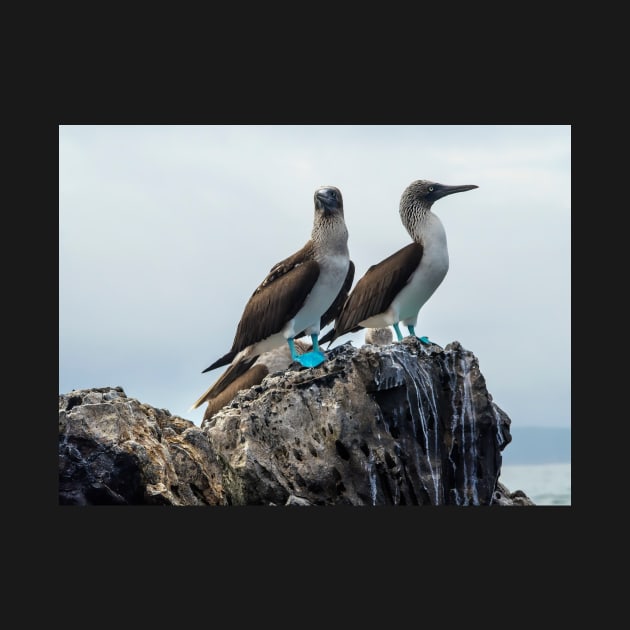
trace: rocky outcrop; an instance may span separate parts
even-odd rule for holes
[[[318,368],[304,369],[295,363],[283,372],[268,375],[259,385],[239,392],[230,404],[197,426],[190,421],[127,397],[121,387],[78,390],[59,396],[59,503],[65,505],[127,504],[132,505],[228,506],[232,505],[301,506],[351,505],[356,506],[512,506],[533,504],[520,490],[512,493],[500,483],[501,453],[510,441],[510,418],[492,401],[475,356],[455,341],[443,349],[436,345],[425,346],[413,338],[400,343],[356,348],[347,343],[328,352],[328,360]]]

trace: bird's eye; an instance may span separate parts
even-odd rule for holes
[[[431,192],[435,189],[434,188],[433,186],[429,186],[428,189],[429,192]]]
[[[335,191],[331,191],[331,194],[333,198],[337,198],[335,197],[337,196]]]

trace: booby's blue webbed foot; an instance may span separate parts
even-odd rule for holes
[[[296,361],[299,362],[302,366],[307,367],[315,367],[319,365],[325,361],[326,357],[321,351],[313,350],[292,358]]]
[[[297,353],[293,339],[289,339],[287,340],[290,350],[292,359],[305,367],[315,367],[326,361],[326,356],[319,350],[318,346],[314,349],[301,355]],[[314,345],[316,346],[317,336],[313,336]]]
[[[427,336],[418,337],[416,333],[415,332],[415,327],[413,326],[408,326],[409,334],[417,338],[423,343],[426,345],[428,345],[431,343]]]

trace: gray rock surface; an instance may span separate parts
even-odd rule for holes
[[[101,504],[205,506],[255,505],[274,506],[419,506],[448,505],[471,506],[520,506],[533,504],[520,490],[512,493],[499,482],[502,450],[510,443],[510,418],[492,401],[475,356],[455,341],[443,349],[434,344],[425,346],[413,338],[385,347],[366,345],[358,349],[347,344],[328,351],[328,361],[316,368],[304,369],[295,363],[283,372],[268,375],[260,384],[238,393],[231,402],[197,427],[190,421],[127,397],[121,387],[78,390],[59,396],[59,503],[63,505],[92,505]]]

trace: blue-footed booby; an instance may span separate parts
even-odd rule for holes
[[[260,383],[270,373],[285,370],[293,360],[290,345],[283,345],[263,353],[259,356],[251,355],[243,357],[239,360],[234,360],[225,371],[204,393],[191,407],[191,411],[201,406],[204,402],[208,403],[202,420],[208,420],[220,409],[229,403],[240,390],[249,388]],[[333,321],[339,313],[352,285],[354,274],[354,264],[350,260],[350,267],[343,286],[335,301],[322,317],[320,324],[321,329]],[[312,345],[302,342],[297,338],[305,335],[303,330],[294,341],[295,349],[303,355],[312,349]]]
[[[333,320],[346,296],[354,276],[354,266],[349,257],[347,228],[345,224],[343,202],[340,190],[333,186],[322,186],[314,192],[314,218],[311,237],[300,250],[273,266],[263,281],[254,291],[246,305],[238,325],[231,350],[206,368],[203,373],[228,364],[233,366],[244,361],[251,366],[258,355],[288,343],[292,359],[307,367],[315,367],[326,359],[319,346],[319,334],[322,326]],[[294,338],[310,334],[313,350],[300,355],[296,352]]]
[[[420,309],[432,295],[447,274],[449,262],[446,234],[440,219],[431,210],[434,202],[448,195],[479,188],[475,185],[447,185],[425,180],[414,180],[402,193],[399,206],[401,220],[413,242],[376,264],[371,266],[352,290],[344,304],[332,330],[321,338],[320,343],[332,342],[341,335],[367,328],[393,327],[399,342],[403,339],[399,324],[407,326],[410,336],[416,336],[415,330]],[[419,337],[422,342],[429,343],[427,337]]]

